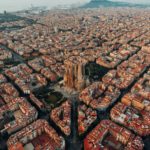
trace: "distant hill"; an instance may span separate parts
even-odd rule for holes
[[[150,3],[149,5],[143,4],[137,4],[122,2],[115,2],[107,0],[91,0],[90,2],[85,4],[85,5],[82,6],[82,8],[97,8],[102,6],[105,7],[134,7],[145,8],[150,7]]]

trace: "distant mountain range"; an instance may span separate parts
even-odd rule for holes
[[[124,2],[115,2],[107,0],[91,0],[90,2],[85,4],[86,5],[80,6],[83,8],[97,8],[102,6],[103,7],[135,7],[142,8],[146,8],[150,7],[150,4],[146,5],[148,4],[136,4]]]

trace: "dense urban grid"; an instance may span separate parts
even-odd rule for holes
[[[11,14],[0,14],[0,21],[0,150],[42,150],[81,150],[141,150],[150,148],[150,9],[120,8],[99,8],[97,9],[55,10],[39,13],[19,12]]]

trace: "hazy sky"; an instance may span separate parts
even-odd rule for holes
[[[91,0],[0,0],[0,12],[1,12],[5,10],[10,11],[19,10],[30,7],[31,5],[32,4],[36,6],[41,5],[45,5],[50,8],[56,6],[60,4],[62,5],[63,4],[69,4],[67,5],[71,4],[84,3],[89,1]],[[144,3],[150,3],[150,0],[111,0],[114,1],[118,1],[129,2]]]

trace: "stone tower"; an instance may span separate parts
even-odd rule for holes
[[[85,69],[85,65],[87,64],[87,60],[84,59],[79,56],[74,56],[65,61],[65,70],[64,81],[64,85],[68,88],[74,89],[78,91],[82,90],[85,86],[86,84]]]

